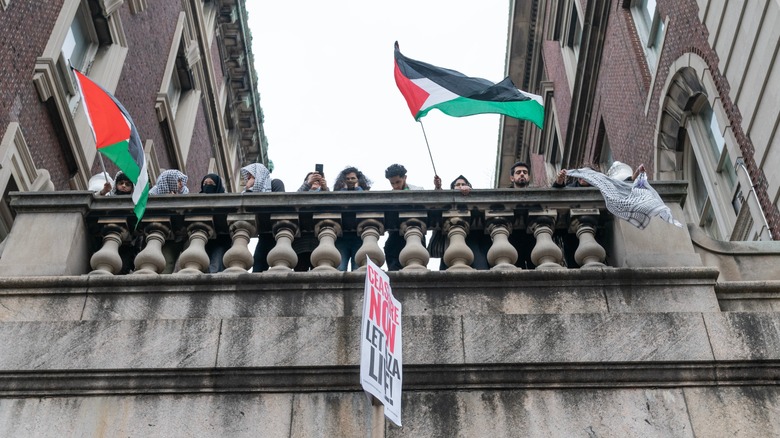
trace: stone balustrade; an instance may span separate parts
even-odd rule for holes
[[[209,271],[208,243],[219,236],[229,236],[232,244],[224,253],[225,273],[242,273],[252,268],[253,256],[247,248],[248,240],[261,234],[270,235],[275,244],[266,257],[270,269],[261,275],[291,272],[298,262],[294,241],[308,235],[318,244],[311,255],[312,270],[335,273],[341,260],[335,243],[344,232],[356,233],[363,240],[356,259],[362,269],[368,257],[380,264],[386,260],[380,240],[384,233],[398,233],[406,242],[398,257],[405,271],[427,271],[430,257],[425,245],[426,231],[441,233],[447,244],[441,258],[449,271],[469,271],[477,254],[487,261],[491,270],[677,266],[700,266],[687,232],[655,219],[647,230],[639,230],[609,214],[598,190],[590,188],[574,189],[474,190],[467,197],[453,191],[282,193],[167,196],[150,197],[144,218],[137,225],[129,198],[95,196],[88,192],[13,193],[12,206],[18,215],[0,261],[0,275],[108,275],[122,272],[121,246],[142,240],[142,248],[132,261],[132,272],[137,275],[174,272],[178,275],[196,275]],[[676,216],[682,217],[680,205],[685,193],[685,183],[667,182],[655,186]],[[473,238],[488,243],[479,248],[471,242]],[[655,235],[674,238],[660,240]]]

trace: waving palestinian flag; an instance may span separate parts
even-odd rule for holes
[[[397,86],[405,98],[414,118],[418,120],[434,108],[450,116],[459,117],[485,113],[496,113],[533,122],[541,129],[543,126],[544,112],[542,97],[517,89],[509,77],[496,84],[484,79],[468,77],[456,71],[438,67],[402,56],[397,41],[395,47],[395,69],[394,73]]]
[[[78,82],[87,117],[95,139],[97,150],[110,159],[134,184],[132,199],[135,206],[134,211],[138,220],[142,217],[146,207],[149,189],[147,168],[143,149],[138,132],[128,112],[115,97],[77,70],[73,69]]]

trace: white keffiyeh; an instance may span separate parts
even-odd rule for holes
[[[180,171],[175,169],[170,169],[162,172],[158,177],[156,185],[150,189],[149,194],[152,195],[179,194],[188,194],[189,192],[187,186],[188,177]],[[182,181],[182,187],[180,190],[177,182]]]
[[[268,169],[261,163],[252,163],[240,169],[241,176],[244,181],[247,181],[248,175],[252,175],[255,179],[253,186],[251,190],[244,189],[244,192],[272,192],[270,173]]]
[[[673,218],[670,208],[664,204],[657,192],[651,187],[644,172],[641,173],[633,183],[613,179],[601,173],[588,168],[567,170],[565,175],[576,178],[581,178],[600,190],[604,198],[607,209],[614,215],[629,222],[640,229],[644,229],[649,223],[652,217],[659,216],[664,220],[679,227],[684,226]]]

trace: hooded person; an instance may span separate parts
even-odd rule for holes
[[[178,170],[174,169],[170,169],[164,171],[160,174],[154,187],[152,187],[149,192],[150,195],[179,194],[188,194],[189,191],[186,185],[188,178],[185,174]]]
[[[216,273],[224,271],[224,255],[230,248],[232,244],[232,240],[229,234],[217,233],[213,239],[209,239],[205,245],[205,249],[209,257],[209,264],[208,273]],[[203,177],[201,181],[201,185],[200,194],[217,194],[226,192],[221,179],[216,173],[210,173]]]
[[[270,171],[261,163],[252,163],[240,169],[241,178],[244,182],[244,189],[241,193],[254,192],[272,192],[272,187],[270,175]]]
[[[115,196],[132,195],[134,189],[134,185],[127,175],[122,171],[118,171],[114,178],[114,189],[107,194],[110,196]]]
[[[470,265],[473,268],[479,270],[486,270],[491,269],[487,260],[487,255],[493,240],[484,232],[481,222],[478,218],[472,218],[470,230],[465,239],[466,244],[472,252],[473,259]],[[428,249],[432,257],[441,257],[440,270],[444,270],[448,268],[443,257],[445,251],[448,244],[446,236],[441,229],[437,229],[433,233]],[[472,189],[472,185],[465,176],[459,175],[450,184],[450,190],[458,190],[464,196],[468,196]]]
[[[221,178],[216,173],[210,173],[202,178],[201,183],[201,188],[200,193],[210,194],[217,193],[225,193],[225,189],[222,182]]]

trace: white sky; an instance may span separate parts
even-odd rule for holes
[[[433,189],[433,171],[420,124],[414,120],[393,78],[393,42],[399,41],[401,52],[407,57],[497,82],[504,78],[508,25],[509,1],[505,0],[397,0],[389,3],[354,0],[313,1],[247,0],[247,7],[262,106],[265,117],[264,128],[269,141],[268,153],[275,166],[273,177],[283,179],[288,192],[296,190],[306,174],[318,163],[323,163],[327,180],[331,187],[339,171],[348,165],[356,166],[373,181],[373,190],[389,190],[390,186],[383,170],[393,163],[403,164],[408,169],[408,183]],[[465,175],[476,188],[491,188],[498,144],[499,115],[489,114],[454,119],[435,110],[422,119],[436,166],[446,188],[459,173]]]

